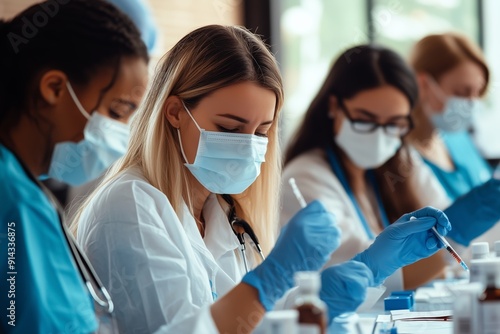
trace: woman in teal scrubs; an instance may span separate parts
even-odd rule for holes
[[[426,163],[432,170],[446,191],[452,201],[489,180],[493,174],[491,168],[480,154],[469,133],[474,115],[481,111],[482,104],[481,99],[487,91],[489,80],[489,70],[481,50],[464,36],[447,33],[438,35],[431,35],[424,38],[415,45],[410,62],[417,74],[420,92],[419,103],[414,112],[415,129],[409,136],[410,143],[419,151]]]
[[[90,295],[85,284],[91,279],[91,270],[82,265],[84,258],[77,256],[75,245],[63,225],[55,203],[37,179],[48,172],[56,145],[65,142],[79,142],[91,131],[88,125],[92,122],[94,129],[101,129],[110,122],[101,120],[94,111],[109,108],[109,94],[120,84],[127,72],[146,67],[147,51],[134,24],[112,5],[99,1],[74,0],[70,2],[44,2],[30,7],[9,21],[0,21],[0,180],[0,227],[0,281],[0,308],[2,312],[0,333],[88,333],[96,331],[98,327]]]

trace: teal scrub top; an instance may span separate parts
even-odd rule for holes
[[[2,229],[0,233],[0,282],[0,296],[1,324],[0,333],[90,333],[98,330],[91,299],[72,257],[70,250],[64,235],[56,209],[51,205],[48,198],[35,182],[31,180],[14,154],[0,144],[0,224]]]
[[[455,170],[451,171],[445,170],[436,165],[430,161],[424,158],[425,162],[432,170],[446,191],[449,197],[453,201],[459,197],[467,193],[473,188],[484,183],[490,179],[492,175],[492,169],[482,157],[477,149],[468,133],[465,131],[454,133],[441,133],[441,136],[449,152],[451,158],[455,166]]]

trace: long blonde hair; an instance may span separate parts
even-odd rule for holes
[[[131,136],[127,153],[109,171],[100,185],[86,200],[79,209],[73,222],[72,229],[75,233],[82,212],[99,189],[125,171],[133,167],[139,168],[149,183],[165,194],[180,218],[184,201],[193,212],[193,195],[189,187],[187,170],[183,162],[176,130],[167,120],[164,113],[164,103],[169,96],[177,96],[190,108],[195,108],[201,99],[221,88],[241,82],[253,82],[274,92],[276,96],[275,119],[268,133],[269,142],[266,157],[266,162],[262,164],[260,177],[242,194],[233,197],[238,216],[248,221],[259,236],[263,250],[268,253],[274,242],[278,217],[279,186],[280,180],[280,154],[278,135],[278,123],[279,112],[283,103],[283,90],[282,81],[276,61],[261,39],[241,27],[210,25],[198,29],[185,36],[163,57],[158,66],[152,83],[144,100],[131,123]]]

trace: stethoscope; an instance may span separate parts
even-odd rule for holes
[[[255,249],[259,254],[263,262],[265,260],[265,256],[264,256],[258,239],[249,223],[242,219],[236,216],[236,211],[234,201],[230,195],[225,194],[221,197],[229,204],[230,208],[227,216],[232,229],[238,239],[240,246],[239,248],[242,256],[245,269],[247,274],[249,271],[246,255],[246,247],[244,234],[246,233],[251,239],[255,247]]]
[[[102,283],[88,259],[77,243],[73,236],[67,228],[64,222],[65,213],[59,202],[52,193],[40,182],[35,178],[15,153],[10,151],[15,155],[25,172],[34,183],[42,190],[49,200],[54,208],[56,209],[61,226],[73,257],[77,265],[80,274],[89,292],[93,299],[103,310],[111,315],[114,309],[114,305],[110,296],[107,290]],[[103,298],[100,297],[94,286],[97,286],[98,289]]]

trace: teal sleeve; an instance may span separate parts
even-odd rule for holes
[[[8,178],[0,187],[0,197],[3,201],[0,211],[0,266],[1,270],[0,277],[1,282],[0,287],[1,333],[93,333],[97,327],[91,300],[72,258],[55,210],[49,203],[42,191],[26,177],[26,182],[9,182]]]

